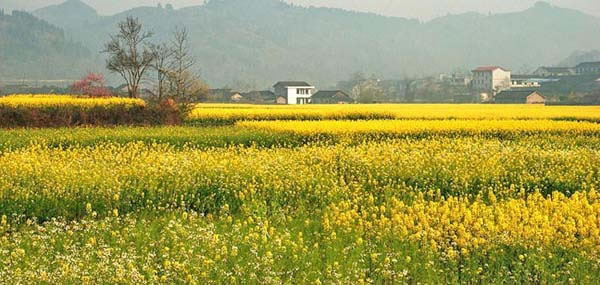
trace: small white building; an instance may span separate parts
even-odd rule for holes
[[[487,91],[495,93],[505,90],[510,89],[511,85],[511,71],[505,69],[497,66],[486,66],[484,67],[479,67],[473,70],[472,88],[477,91]]]
[[[526,75],[511,75],[511,88],[537,88],[541,86],[540,81],[542,80],[531,77],[531,76]]]
[[[307,104],[311,103],[311,99],[315,89],[315,87],[305,82],[299,81],[280,81],[274,85],[274,92],[277,98],[277,104],[287,104],[291,105],[300,104]],[[281,99],[285,98],[285,103]]]

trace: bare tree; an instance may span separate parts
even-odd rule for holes
[[[154,57],[154,61],[152,67],[157,73],[156,83],[157,87],[156,95],[159,101],[162,100],[165,95],[167,86],[166,85],[170,71],[170,64],[171,58],[173,54],[173,50],[165,44],[154,44],[150,46],[151,53],[152,52]]]
[[[172,41],[172,49],[171,76],[171,81],[174,91],[174,97],[179,100],[183,100],[190,96],[189,91],[193,81],[193,77],[195,77],[191,71],[196,62],[194,58],[190,55],[188,43],[189,39],[188,30],[184,27],[177,27],[174,32],[174,37]]]
[[[148,68],[150,68],[154,60],[154,54],[146,45],[147,40],[152,36],[151,32],[143,31],[142,26],[138,19],[130,16],[118,24],[119,30],[118,34],[110,36],[110,41],[106,43],[103,52],[109,54],[107,61],[107,70],[120,74],[126,82],[129,97],[134,98],[139,98],[138,90],[140,82]]]

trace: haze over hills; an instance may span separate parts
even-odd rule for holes
[[[66,37],[85,45],[96,57],[110,34],[115,31],[117,23],[129,15],[137,16],[155,35],[154,41],[168,41],[175,25],[186,26],[190,30],[191,50],[197,58],[201,74],[211,86],[222,86],[240,80],[260,88],[269,87],[274,81],[290,79],[306,80],[319,86],[330,86],[358,71],[386,78],[399,78],[459,70],[467,71],[477,65],[500,65],[515,70],[533,69],[539,65],[554,65],[577,50],[600,49],[600,37],[592,37],[600,28],[600,19],[575,10],[554,7],[542,2],[529,9],[515,13],[484,15],[473,13],[446,16],[424,23],[414,20],[327,8],[307,8],[289,5],[276,0],[213,0],[204,5],[174,10],[164,7],[139,7],[111,16],[101,16],[92,8],[78,0],[70,0],[62,4],[50,6],[34,11],[35,15],[65,30]],[[102,69],[101,62],[87,69]]]
[[[573,67],[582,62],[600,61],[600,49],[596,49],[598,50],[584,51],[576,51],[568,57],[559,62],[557,66],[572,67]]]
[[[88,66],[93,65],[91,52],[85,47],[66,39],[62,30],[47,23],[27,13],[14,11],[11,15],[5,14],[0,9],[0,79],[55,79],[76,78],[72,76],[84,72]]]

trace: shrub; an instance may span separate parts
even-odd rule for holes
[[[88,126],[137,125],[180,124],[182,121],[181,116],[176,106],[170,105],[148,105],[143,101],[139,99],[109,98],[96,98],[50,95],[14,95],[0,99],[0,127],[6,128],[21,127],[55,127]]]

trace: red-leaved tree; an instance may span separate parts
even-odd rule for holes
[[[110,97],[111,93],[109,89],[105,87],[105,80],[103,74],[97,73],[89,72],[85,77],[78,81],[73,84],[71,88],[74,93],[84,95],[91,97]]]

